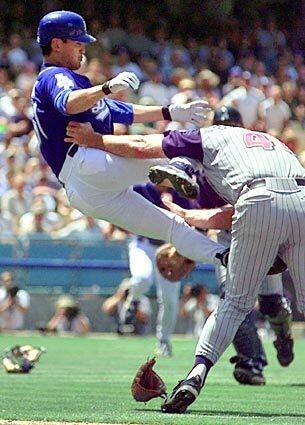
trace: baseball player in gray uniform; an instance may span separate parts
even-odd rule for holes
[[[258,298],[259,302],[259,310],[268,320],[276,336],[274,343],[276,349],[279,362],[283,366],[288,366],[293,360],[293,340],[291,334],[291,330],[292,312],[290,306],[289,300],[283,296],[283,291],[282,278],[281,273],[273,276],[267,276],[263,281]],[[256,336],[253,314],[250,314],[240,327],[236,334],[233,342],[238,354],[230,360],[235,362],[234,376],[239,382],[246,383],[265,383],[261,370],[266,362],[266,358],[262,345]],[[222,106],[214,111],[213,125],[219,125],[238,126],[243,127],[242,117],[238,111],[232,107]],[[209,215],[218,214],[218,219],[222,221],[222,227],[217,236],[217,241],[229,247],[231,243],[231,219],[228,214],[228,209],[225,213],[228,218],[223,221],[217,210],[206,211]],[[220,285],[225,291],[225,287],[227,269],[222,266],[216,266],[216,274]],[[200,199],[204,202],[200,203],[205,207],[204,196],[204,191]],[[200,178],[200,189],[202,186],[202,182],[206,179]],[[218,206],[225,207],[225,201],[224,203],[213,206]],[[209,191],[207,189],[209,185],[206,184],[205,190]],[[224,226],[226,220],[228,226]],[[234,210],[232,207],[232,214]],[[251,345],[251,338],[253,342]]]
[[[214,326],[209,326],[209,319],[204,327],[196,349],[196,357],[194,365],[187,378],[178,384],[162,406],[164,412],[184,412],[197,397],[210,369],[232,341],[238,328],[254,304],[259,292],[261,284],[278,252],[288,266],[295,285],[298,308],[305,313],[305,265],[304,261],[305,249],[305,225],[304,221],[305,203],[305,171],[291,151],[277,139],[264,133],[250,131],[239,127],[213,126],[202,130],[198,135],[202,149],[201,155],[193,155],[202,163],[206,179],[220,196],[233,206],[235,210],[232,221],[232,238],[226,282],[226,293],[218,308]],[[178,154],[192,156],[188,145],[178,134],[169,134],[162,140],[164,152],[170,157]],[[168,173],[166,167],[156,166],[151,174],[155,182],[166,178],[173,179],[175,164],[181,169],[181,163],[178,158],[173,158]]]

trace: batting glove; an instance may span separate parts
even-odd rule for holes
[[[184,104],[172,104],[168,106],[168,110],[170,117],[172,121],[185,122],[190,122],[198,126],[200,126],[203,120],[207,118],[207,114],[211,109],[207,101],[201,100],[197,100],[199,101],[194,101],[190,103]]]
[[[134,73],[128,72],[122,72],[112,79],[103,84],[102,88],[103,92],[107,95],[111,93],[116,93],[123,90],[130,88],[133,90],[137,90],[140,84],[140,82],[138,78]]]

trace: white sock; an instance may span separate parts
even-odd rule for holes
[[[169,164],[178,160],[180,162],[192,167],[194,170],[195,171],[202,171],[203,167],[201,163],[197,160],[188,157],[180,156],[178,157],[172,158],[169,162]]]
[[[201,384],[203,383],[206,375],[207,370],[205,365],[202,363],[197,365],[191,370],[192,371],[188,374],[187,379],[197,376],[198,375],[199,375],[201,379]]]

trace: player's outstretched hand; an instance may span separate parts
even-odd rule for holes
[[[140,84],[140,82],[138,78],[134,73],[130,72],[122,72],[112,79],[103,84],[103,90],[105,94],[114,93],[120,92],[120,91],[128,89],[137,90]]]
[[[186,104],[171,104],[168,108],[172,121],[186,122],[190,122],[194,124],[199,127],[202,123],[203,120],[207,118],[208,113],[211,109],[207,101],[203,100],[194,101]]]
[[[95,132],[90,123],[82,123],[78,122],[70,121],[67,127],[66,132],[67,137],[63,140],[68,143],[72,143],[76,144],[80,146],[94,147],[98,147],[99,139],[100,141],[100,136]]]

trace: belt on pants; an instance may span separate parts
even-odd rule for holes
[[[72,158],[74,157],[79,148],[79,145],[75,144],[71,145],[73,146],[70,146],[69,150],[67,152],[67,156],[71,157]],[[58,179],[61,184],[62,184],[64,188],[65,187],[64,183],[59,179]]]
[[[265,187],[281,190],[279,189],[287,190],[291,190],[295,189],[299,186],[305,186],[305,178],[283,178],[269,177],[265,177],[267,178],[262,178],[256,179],[251,182],[248,182],[247,185],[250,189],[267,186]]]

